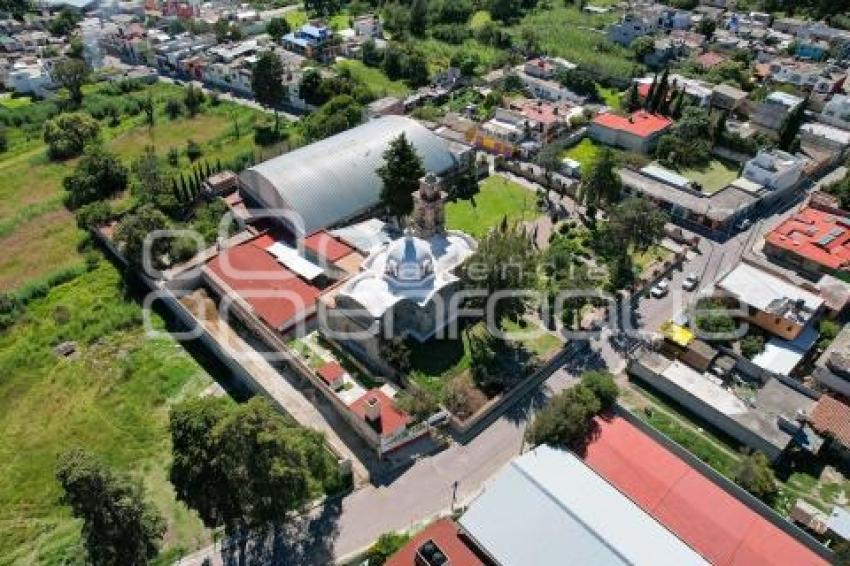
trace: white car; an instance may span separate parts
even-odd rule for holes
[[[658,282],[650,291],[650,295],[655,298],[659,298],[664,297],[668,293],[669,289],[669,280],[664,279]]]
[[[682,288],[687,291],[692,291],[696,289],[699,283],[699,278],[695,273],[690,273],[685,278],[682,283]]]

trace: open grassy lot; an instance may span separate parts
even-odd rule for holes
[[[534,192],[499,175],[486,178],[480,185],[480,191],[469,200],[460,200],[449,203],[446,207],[447,226],[451,229],[461,230],[477,238],[484,236],[492,228],[496,226],[505,218],[511,223],[533,219],[540,215],[536,207],[536,197]]]
[[[502,50],[479,43],[476,39],[468,39],[459,45],[450,44],[433,38],[416,40],[415,45],[423,52],[427,59],[431,73],[439,72],[449,68],[452,56],[456,53],[471,54],[478,62],[476,72],[483,73],[488,71],[495,67],[497,62],[503,60]]]
[[[518,35],[525,28],[531,28],[539,35],[542,51],[550,55],[562,57],[574,63],[582,64],[602,75],[623,78],[631,77],[639,66],[634,60],[630,51],[609,41],[603,31],[604,27],[620,18],[617,9],[605,14],[590,14],[582,12],[576,4],[553,3],[552,9],[537,9],[524,16],[520,22],[511,29]]]
[[[39,278],[80,261],[76,244],[83,235],[76,227],[72,215],[64,209],[62,179],[72,171],[76,161],[53,162],[48,159],[40,133],[24,132],[22,128],[11,127],[9,131],[11,145],[8,152],[0,154],[0,237],[0,246],[6,251],[0,259],[0,289],[13,289],[30,280]],[[151,144],[163,158],[171,148],[181,151],[179,168],[185,170],[191,166],[184,153],[189,138],[201,145],[204,159],[226,163],[243,153],[258,150],[253,141],[252,125],[260,113],[252,109],[225,102],[216,106],[208,105],[194,118],[182,117],[172,120],[165,115],[164,108],[166,99],[182,97],[182,89],[173,85],[157,84],[148,87],[143,91],[124,96],[142,96],[150,93],[154,98],[157,109],[155,124],[152,128],[145,125],[143,116],[122,115],[118,125],[108,126],[105,120],[101,122],[101,137],[106,145],[121,156],[128,165]],[[85,89],[86,96],[104,96],[104,85],[91,85]],[[236,139],[234,125],[238,122],[241,135]],[[46,103],[34,102],[33,106]]]
[[[4,95],[0,97],[0,105],[7,108],[18,108],[23,107],[28,105],[32,102],[31,98],[26,96],[14,97],[10,95]]]
[[[101,455],[114,469],[130,473],[145,483],[152,500],[168,520],[166,550],[191,549],[209,541],[199,520],[175,500],[166,476],[170,450],[166,425],[169,405],[179,399],[196,395],[213,382],[203,369],[172,338],[146,338],[141,322],[141,307],[124,293],[119,274],[112,265],[103,260],[98,267],[52,289],[46,297],[30,302],[23,317],[0,336],[0,497],[0,564],[54,564],[80,561],[79,525],[58,502],[59,490],[54,478],[55,457],[68,447],[81,446]],[[70,339],[78,343],[77,353],[66,359],[53,354],[54,345]],[[163,324],[155,317],[157,327]]]
[[[617,89],[598,86],[598,90],[600,95],[607,106],[613,109],[620,109],[621,98],[622,94]]]
[[[706,193],[712,194],[724,188],[738,177],[738,168],[734,165],[714,158],[706,167],[699,169],[686,169],[679,172],[683,176],[701,185]]]
[[[337,68],[344,68],[351,72],[352,77],[359,82],[363,83],[379,97],[388,96],[404,96],[409,93],[410,89],[401,81],[394,81],[389,79],[380,69],[369,67],[357,60],[347,60],[336,63]]]
[[[596,158],[599,151],[599,146],[589,138],[585,137],[577,144],[564,151],[562,157],[567,157],[577,161],[585,168],[589,167]]]

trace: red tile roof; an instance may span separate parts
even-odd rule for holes
[[[812,425],[815,430],[823,434],[827,434],[844,446],[850,447],[850,406],[828,395],[822,395],[812,412],[811,419]]]
[[[619,417],[609,420],[597,419],[599,434],[588,444],[584,460],[589,466],[643,509],[715,565],[724,566],[770,565],[775,566],[828,565],[826,561],[711,481],[674,454],[630,423]]]
[[[283,266],[264,248],[275,241],[266,235],[228,249],[220,253],[207,264],[208,271],[215,275],[219,280],[252,307],[257,315],[271,327],[277,329],[284,329],[298,318],[308,316],[313,313],[320,290],[308,284]]]
[[[459,535],[459,527],[455,522],[449,519],[440,519],[416,535],[397,552],[385,562],[385,566],[419,566],[415,559],[418,549],[429,540],[434,542],[448,559],[451,566],[483,566],[484,562],[474,553]]]
[[[787,251],[830,269],[839,269],[850,267],[850,219],[837,216],[827,212],[807,207],[785,221],[766,236],[766,242],[775,247]]]
[[[318,257],[326,259],[327,261],[334,262],[354,252],[353,248],[340,241],[324,231],[318,231],[305,238],[304,243],[305,248],[316,254]]]
[[[639,137],[646,138],[658,133],[668,128],[674,122],[666,117],[650,113],[641,110],[628,116],[622,116],[611,113],[600,114],[595,117],[593,121],[594,124],[608,128],[626,132]]]
[[[512,104],[524,117],[546,125],[550,125],[560,121],[564,121],[569,111],[569,106],[563,103],[555,104],[547,102],[534,100],[528,100]]]
[[[372,423],[376,431],[382,436],[389,436],[406,426],[409,420],[409,416],[404,412],[398,409],[394,401],[379,389],[375,388],[368,391],[362,396],[351,404],[350,409],[361,418],[365,420],[368,401],[373,398],[377,399],[380,405],[380,417],[377,423]]]
[[[335,361],[324,363],[317,371],[318,374],[326,384],[331,385],[344,375],[346,371],[339,363]]]
[[[721,54],[714,52],[708,52],[701,55],[696,58],[696,62],[705,69],[709,69],[726,61],[729,61],[727,57]]]

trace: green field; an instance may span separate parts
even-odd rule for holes
[[[576,160],[585,168],[589,167],[593,163],[599,151],[599,146],[589,138],[585,137],[579,143],[564,151],[561,157],[567,157]]]
[[[39,134],[26,136],[21,128],[9,128],[11,145],[8,151],[0,156],[0,246],[6,251],[0,259],[0,289],[13,289],[33,279],[37,279],[80,262],[77,244],[84,234],[76,228],[72,214],[63,207],[62,179],[72,171],[75,161],[51,162]],[[119,124],[112,127],[101,121],[101,136],[106,144],[124,158],[127,165],[142,153],[146,145],[152,145],[162,157],[172,148],[185,153],[187,139],[192,139],[201,145],[204,159],[226,163],[245,151],[258,151],[253,141],[252,123],[260,113],[252,109],[224,102],[216,106],[206,105],[203,112],[194,118],[185,117],[171,120],[164,113],[165,99],[182,96],[182,88],[159,83],[146,89],[153,94],[157,107],[155,126],[149,129],[142,116],[122,116]],[[95,84],[86,88],[86,96],[99,93],[103,87]],[[191,165],[183,154],[179,167],[184,170]],[[234,120],[240,124],[240,138],[235,139]]]
[[[727,162],[714,159],[705,167],[698,169],[686,169],[679,171],[680,174],[693,181],[702,185],[704,192],[711,194],[716,192],[724,188],[738,177],[738,167]]]
[[[620,108],[622,94],[616,89],[598,86],[598,91],[605,105],[615,110]]]
[[[32,103],[31,98],[26,96],[14,97],[10,95],[6,95],[4,96],[0,96],[0,105],[9,109],[25,107]]]
[[[607,25],[616,21],[620,16],[617,10],[601,15],[584,13],[575,5],[565,5],[553,2],[552,9],[537,9],[526,15],[512,30],[517,37],[523,28],[532,28],[539,35],[542,51],[550,55],[564,58],[576,64],[582,64],[601,75],[624,79],[632,76],[638,66],[634,60],[630,51],[609,41],[603,30]]]
[[[536,204],[536,196],[533,191],[503,177],[496,175],[487,178],[480,185],[480,191],[470,199],[451,202],[446,206],[446,219],[448,228],[463,231],[477,238],[484,236],[492,228],[496,226],[505,218],[511,223],[532,220],[539,216]]]
[[[335,66],[339,69],[344,68],[351,72],[352,77],[357,81],[366,85],[377,97],[392,96],[406,96],[411,90],[401,81],[394,81],[389,79],[380,69],[369,67],[357,60],[347,60],[338,62]]]
[[[0,519],[3,534],[0,538],[0,564],[55,564],[80,561],[79,525],[58,502],[59,489],[53,475],[57,455],[69,447],[82,446],[104,458],[114,469],[131,474],[144,482],[154,503],[167,519],[166,549],[174,553],[208,543],[209,539],[199,520],[175,499],[166,475],[170,452],[166,426],[168,408],[175,400],[196,395],[213,382],[203,369],[172,338],[146,338],[141,322],[141,307],[124,293],[120,274],[103,259],[97,268],[51,290],[46,297],[29,303],[24,318],[0,335],[0,471]],[[57,357],[52,351],[55,345],[68,339],[78,343],[78,353],[68,358]],[[163,324],[155,317],[157,328]]]

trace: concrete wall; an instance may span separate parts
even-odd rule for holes
[[[666,395],[702,419],[750,448],[761,451],[772,461],[776,460],[782,455],[782,450],[729,417],[664,377],[659,375],[636,360],[631,360],[627,368],[629,374],[645,382]]]

